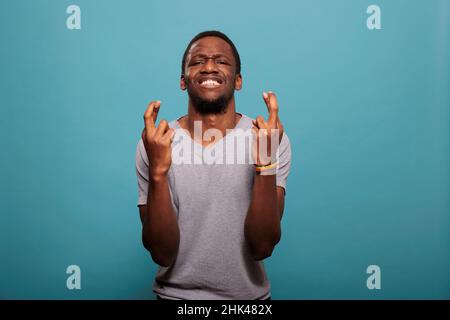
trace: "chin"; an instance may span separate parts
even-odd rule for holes
[[[226,110],[227,102],[223,97],[221,97],[217,99],[206,99],[200,98],[196,99],[192,99],[193,105],[196,110],[201,114],[207,115],[208,114],[218,114],[222,113]]]
[[[224,96],[220,96],[214,95],[215,96],[208,95],[204,95],[206,96],[199,97],[199,100],[205,102],[203,103],[214,104],[220,104],[227,100]]]

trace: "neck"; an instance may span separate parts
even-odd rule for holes
[[[201,136],[203,137],[204,132],[209,129],[213,128],[220,131],[224,137],[227,129],[234,129],[240,117],[236,114],[235,107],[235,100],[233,95],[230,101],[226,107],[224,112],[217,114],[211,114],[205,115],[198,112],[192,103],[192,102],[189,98],[188,110],[188,114],[184,124],[185,130],[186,128],[193,137],[194,135],[194,123],[197,121],[201,121],[201,130],[202,128]]]

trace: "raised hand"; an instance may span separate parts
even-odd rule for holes
[[[155,125],[161,102],[159,101],[151,101],[149,104],[144,116],[145,127],[142,133],[142,140],[143,140],[149,162],[149,178],[154,179],[158,179],[167,174],[171,165],[171,145],[175,133],[174,129],[169,128],[167,120],[161,120],[157,128]]]
[[[279,109],[276,96],[272,91],[267,92],[269,93],[263,92],[263,98],[268,110],[269,116],[267,122],[260,114],[253,122],[254,143],[253,144],[253,155],[255,164],[259,166],[264,165],[268,165],[275,162],[276,152],[281,141],[284,130],[278,115],[278,111]]]

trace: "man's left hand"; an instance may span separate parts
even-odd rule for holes
[[[269,91],[270,92],[263,92],[263,98],[268,110],[269,116],[267,122],[260,114],[253,122],[253,128],[254,138],[259,137],[254,144],[253,153],[256,165],[258,166],[272,164],[275,160],[276,152],[281,141],[284,130],[278,115],[279,108],[276,96],[273,92]],[[264,145],[266,145],[267,151],[263,153]],[[278,136],[278,142],[273,140]],[[267,139],[265,144],[263,139]]]

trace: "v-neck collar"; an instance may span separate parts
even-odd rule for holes
[[[228,136],[233,135],[236,131],[236,129],[238,129],[242,127],[244,122],[244,118],[245,116],[241,113],[235,112],[240,115],[242,115],[241,116],[238,122],[233,129],[228,129],[229,131],[218,141],[211,144],[207,146],[204,146],[200,143],[194,140],[191,136],[188,130],[181,127],[179,123],[179,120],[184,117],[185,116],[183,116],[179,118],[175,121],[175,129],[182,129],[183,134],[185,134],[191,141],[194,145],[201,148],[201,150],[212,150],[216,148],[218,144],[219,145],[223,144],[223,140],[227,138]]]

